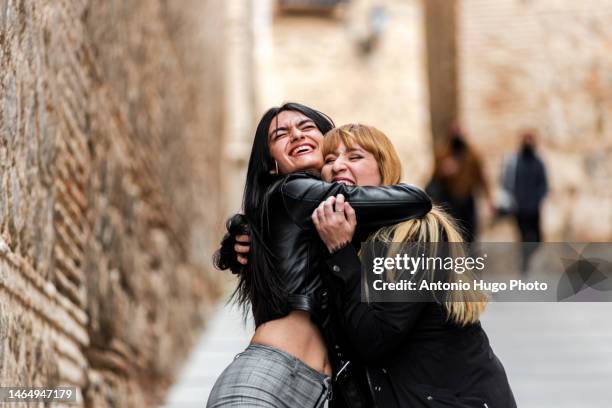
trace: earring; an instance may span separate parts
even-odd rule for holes
[[[270,170],[269,172],[270,174],[274,174],[278,175],[279,174],[279,170],[277,161],[275,159],[275,168],[274,170]]]

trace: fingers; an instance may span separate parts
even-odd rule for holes
[[[248,265],[248,254],[250,250],[250,237],[247,233],[242,235],[237,235],[235,238],[236,244],[234,245],[234,249],[236,253],[236,257],[239,263],[243,265]]]
[[[337,225],[340,221],[339,215],[344,222],[344,209],[347,204],[343,195],[340,194],[336,197],[328,197],[325,201],[321,202],[317,208],[313,212],[311,218],[318,230],[325,227],[330,227],[333,225]]]
[[[336,197],[331,196],[333,197],[328,197],[323,203],[323,212],[325,217],[330,217],[333,215],[334,211],[334,206],[336,199]]]
[[[316,211],[316,213],[318,221],[320,227],[322,227],[327,220],[325,213],[325,202],[321,202]]]
[[[321,202],[318,207],[314,210],[312,215],[311,218],[317,229],[319,231],[322,225],[325,220],[324,211],[324,202]]]
[[[234,246],[234,250],[239,254],[245,254],[249,253],[250,249],[250,239],[249,235],[243,234],[245,235],[237,235],[235,238],[236,243]]]
[[[343,212],[344,210],[345,199],[343,195],[341,194],[336,195],[335,210],[337,212]]]
[[[318,207],[314,211],[311,217],[315,226],[319,232],[322,233],[330,227],[329,223],[333,214],[333,204],[335,200],[335,197],[329,197],[328,199],[320,203]]]
[[[236,252],[239,254],[248,254],[250,250],[250,245],[236,244],[234,246],[235,253]]]
[[[354,226],[355,224],[356,226],[356,215],[355,211],[349,203],[345,203],[344,206],[344,211],[346,215],[346,218],[350,225]]]
[[[235,238],[236,242],[239,242],[245,244],[249,244],[250,242],[250,236],[247,234],[243,234],[245,235],[237,235]]]

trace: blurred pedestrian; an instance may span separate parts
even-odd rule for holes
[[[465,240],[469,242],[474,241],[477,230],[477,220],[475,198],[477,193],[484,193],[487,204],[492,208],[493,207],[489,188],[485,178],[480,157],[467,142],[464,134],[459,124],[455,122],[450,128],[448,141],[435,152],[435,165],[433,177],[428,186],[427,191],[434,201],[447,208],[451,215],[456,219],[464,234]]]
[[[520,232],[521,241],[523,246],[522,272],[526,272],[530,257],[538,246],[534,244],[542,241],[540,221],[541,207],[542,202],[547,193],[548,188],[545,165],[536,152],[536,136],[534,130],[526,130],[521,133],[519,151],[508,157],[504,162],[502,170],[501,180],[504,202],[501,212],[511,213],[514,217]]]

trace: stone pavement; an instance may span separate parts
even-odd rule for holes
[[[491,345],[505,367],[519,407],[524,408],[603,408],[612,406],[612,303],[491,303],[483,318],[483,325],[490,339]]]
[[[221,374],[225,367],[231,363],[235,355],[246,348],[253,332],[252,322],[245,326],[241,314],[237,308],[226,305],[222,303],[218,307],[213,319],[202,334],[191,355],[182,369],[176,384],[171,388],[165,408],[204,408],[210,392],[217,377]]]
[[[612,303],[491,303],[483,318],[483,325],[488,334],[493,348],[505,367],[520,408],[604,408],[612,406]],[[245,328],[240,316],[234,308],[220,306],[215,317],[194,350],[192,356],[185,366],[177,383],[170,392],[166,408],[181,408],[204,407],[211,388],[218,375],[247,344],[253,327]]]

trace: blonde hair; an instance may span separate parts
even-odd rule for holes
[[[440,207],[434,206],[429,213],[420,218],[402,222],[392,226],[382,228],[370,236],[368,242],[375,241],[389,244],[389,253],[399,249],[398,245],[392,244],[410,242],[425,243],[430,256],[437,256],[438,246],[432,243],[448,242],[452,243],[449,248],[452,257],[458,257],[465,256],[464,240],[457,226],[451,217]],[[322,148],[324,157],[331,152],[341,143],[350,148],[357,144],[374,156],[377,162],[383,185],[396,184],[400,182],[402,172],[399,157],[392,143],[384,133],[373,127],[360,124],[349,124],[332,129],[326,134]],[[443,303],[446,309],[449,320],[461,326],[477,323],[488,302],[488,297],[483,291],[473,290],[467,291],[450,291]],[[460,275],[463,282],[474,280],[474,276],[469,271],[462,274],[450,273],[450,282],[458,281]]]
[[[373,127],[361,124],[348,124],[333,129],[326,133],[322,148],[322,152],[324,157],[334,151],[341,142],[348,148],[352,148],[357,144],[373,155],[377,162],[383,185],[399,184],[401,177],[401,165],[399,157],[391,142],[385,134],[379,130]]]
[[[381,228],[368,238],[368,242],[381,242],[389,245],[387,256],[394,257],[396,252],[401,249],[401,243],[411,242],[426,243],[423,247],[427,252],[427,256],[432,257],[440,256],[440,247],[435,243],[448,242],[449,256],[455,259],[465,257],[467,252],[464,245],[464,241],[458,227],[449,215],[438,206],[434,206],[430,212],[420,218],[406,221],[392,226]],[[487,296],[483,291],[471,289],[472,290],[449,290],[443,302],[446,309],[449,320],[459,325],[464,326],[478,322],[482,313],[486,307],[488,300]],[[467,270],[461,274],[453,272],[448,273],[448,283],[459,282],[459,276],[462,282],[468,282],[472,288],[475,279],[472,272]],[[435,271],[429,271],[431,279]]]

